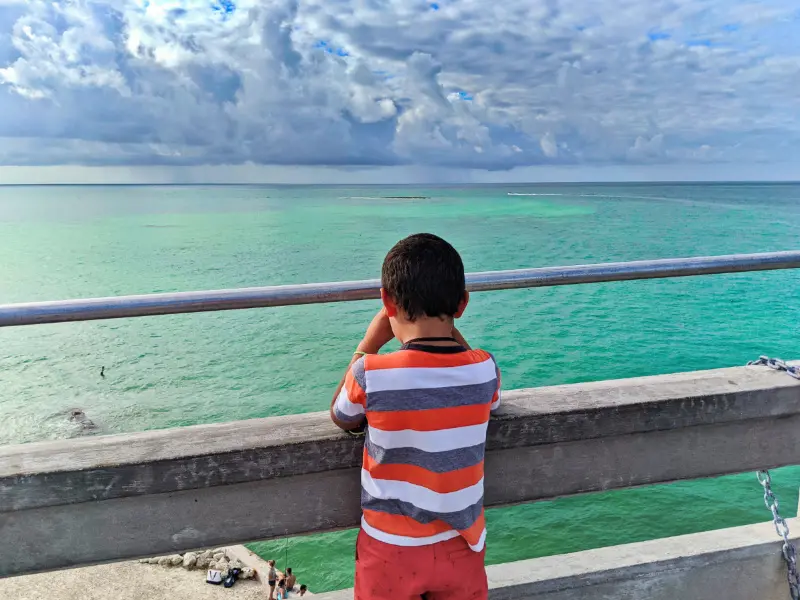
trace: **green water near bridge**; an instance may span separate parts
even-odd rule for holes
[[[443,235],[460,250],[469,271],[598,262],[797,249],[800,238],[800,184],[635,185],[606,184],[420,188],[344,187],[0,187],[0,303],[139,293],[376,278],[384,252],[401,236],[423,230]],[[362,302],[0,329],[0,444],[85,435],[65,417],[71,408],[82,408],[102,434],[313,411],[326,408],[333,387],[377,304]],[[762,353],[798,359],[796,318],[800,304],[800,272],[786,271],[475,294],[461,326],[469,341],[493,351],[501,364],[507,389],[740,365]],[[758,521],[768,518],[753,474],[600,494],[489,511],[488,560],[493,563]],[[352,578],[354,532],[341,532],[289,541],[289,561],[302,580],[315,592],[349,585]],[[790,468],[776,472],[776,488],[788,515],[795,515],[800,469]],[[283,561],[285,540],[257,545],[260,553]],[[423,196],[413,200],[386,196]]]

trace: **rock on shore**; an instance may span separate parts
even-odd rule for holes
[[[219,548],[200,552],[186,552],[183,556],[179,554],[141,559],[139,563],[143,564],[158,565],[166,568],[181,567],[186,570],[203,570],[210,569],[219,570],[223,577],[227,576],[232,568],[238,568],[241,572],[238,578],[245,579],[252,579],[255,575],[255,570],[249,567],[245,567],[239,559],[229,558],[224,548]]]

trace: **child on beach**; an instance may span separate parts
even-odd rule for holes
[[[275,567],[275,560],[269,560],[268,563],[269,567],[268,576],[268,584],[270,589],[269,600],[274,600],[274,595],[276,590],[277,578],[277,571]]]
[[[500,373],[493,357],[486,351],[471,348],[453,324],[463,313],[468,303],[463,264],[458,252],[444,240],[431,234],[416,234],[402,240],[391,249],[383,263],[381,280],[383,308],[372,320],[335,395],[331,408],[332,421],[347,431],[367,425],[361,476],[362,519],[356,549],[355,600],[482,600],[488,597],[484,560],[486,534],[483,507],[483,466],[486,431],[490,413],[500,402]],[[394,337],[402,344],[398,352],[378,354],[379,350]]]

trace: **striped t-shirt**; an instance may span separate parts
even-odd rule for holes
[[[482,350],[468,350],[460,346],[438,346],[411,343],[394,353],[364,356],[353,364],[346,376],[344,386],[334,405],[335,416],[342,421],[355,424],[366,418],[368,424],[361,475],[362,530],[381,542],[401,546],[421,546],[435,543],[462,535],[475,552],[483,550],[486,534],[483,507],[485,441],[490,412],[500,404],[500,374],[493,356]]]

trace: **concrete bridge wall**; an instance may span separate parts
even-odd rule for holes
[[[0,447],[0,577],[255,540],[353,527],[358,523],[361,442],[338,432],[324,412],[256,420],[63,441]],[[489,426],[486,466],[486,501],[491,507],[573,494],[724,474],[800,463],[800,382],[764,367],[741,367],[717,370],[513,391],[504,395],[504,407]]]
[[[759,524],[713,531],[491,566],[487,570],[490,586],[490,600],[682,600],[782,600],[789,599],[785,565],[781,555],[782,542],[771,523]],[[314,596],[319,600],[353,600],[353,590],[342,591]],[[800,520],[791,518],[788,522],[796,543],[800,530]]]

